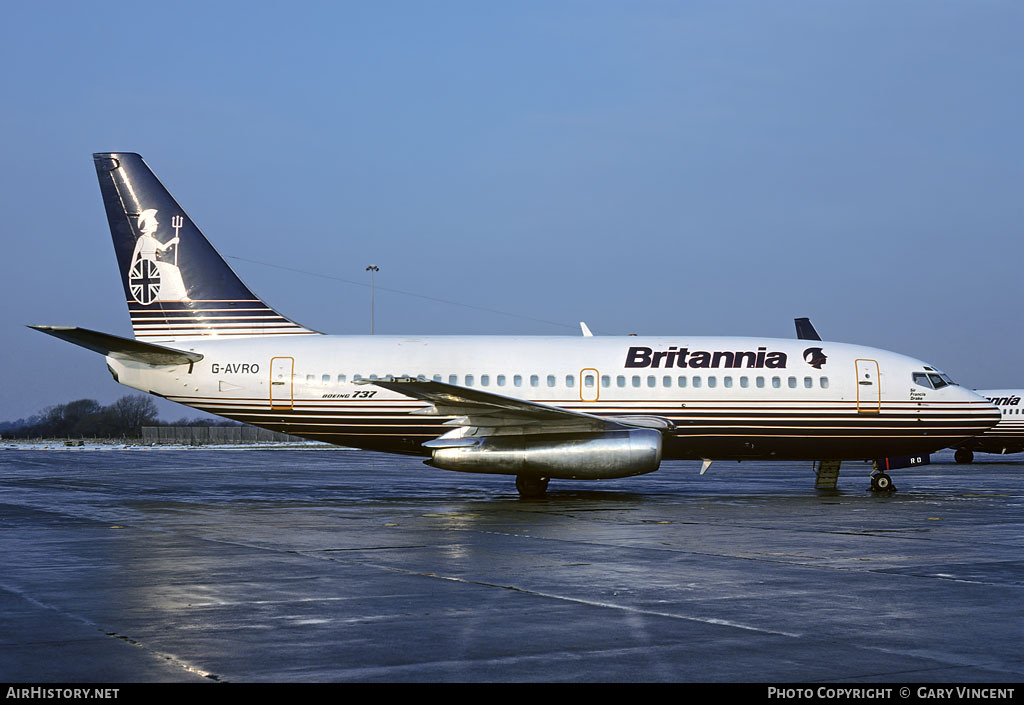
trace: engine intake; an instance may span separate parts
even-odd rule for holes
[[[431,466],[454,471],[497,474],[530,475],[562,479],[610,479],[648,473],[658,469],[662,455],[662,433],[652,429],[633,429],[598,433],[564,433],[494,436],[477,439],[466,439],[444,446],[437,442],[425,444],[432,449],[432,459],[426,462]]]

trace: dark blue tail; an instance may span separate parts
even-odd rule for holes
[[[137,153],[98,153],[93,156],[136,339],[171,341],[212,336],[306,335],[316,333],[278,314],[252,293],[217,252]]]

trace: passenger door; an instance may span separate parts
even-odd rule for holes
[[[880,399],[881,393],[879,367],[877,361],[865,359],[856,359],[857,375],[857,410],[861,413],[878,413],[880,409]]]
[[[271,409],[291,409],[293,405],[293,387],[294,357],[273,357],[271,361],[270,368],[271,372],[270,387],[270,403]]]

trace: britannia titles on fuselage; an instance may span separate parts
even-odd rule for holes
[[[628,349],[624,367],[629,368],[786,368],[787,354],[776,351],[769,352],[766,347],[758,347],[756,351],[692,351],[684,347],[670,346],[667,350],[657,351],[645,346],[635,346]]]

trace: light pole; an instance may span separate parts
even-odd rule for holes
[[[367,266],[365,271],[370,272],[371,284],[371,319],[370,334],[374,335],[374,273],[379,271],[379,267],[371,264],[372,265]]]

